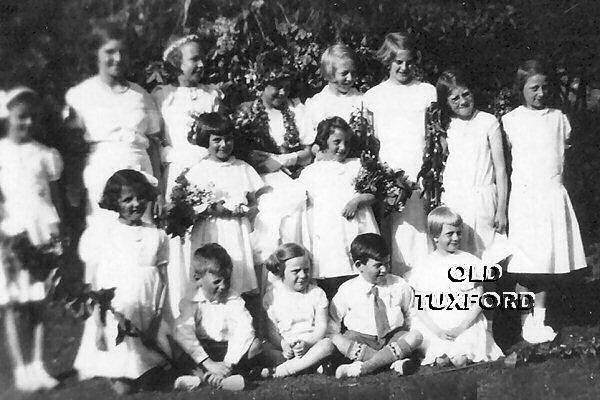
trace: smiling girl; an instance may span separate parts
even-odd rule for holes
[[[306,167],[299,178],[306,187],[309,199],[309,220],[314,259],[314,276],[330,299],[341,284],[358,273],[354,267],[349,252],[350,244],[357,235],[363,233],[378,233],[377,225],[370,205],[375,201],[374,195],[357,193],[354,187],[354,181],[359,172],[361,165],[359,159],[346,159],[354,142],[352,130],[341,117],[333,117],[319,123],[317,136],[315,143],[324,154],[325,158]]]

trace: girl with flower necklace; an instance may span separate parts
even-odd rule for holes
[[[247,156],[248,160],[258,171],[268,187],[267,192],[258,198],[259,213],[256,218],[252,235],[255,263],[260,265],[281,243],[294,242],[309,245],[306,215],[306,194],[304,188],[294,179],[299,173],[302,167],[312,162],[312,155],[309,148],[311,141],[303,130],[303,106],[298,99],[289,100],[290,80],[289,75],[278,67],[267,67],[259,79],[259,97],[252,102],[242,104],[235,118],[238,126],[246,121],[252,121],[252,131],[246,131],[246,147],[250,150]],[[265,284],[266,270],[261,272]]]

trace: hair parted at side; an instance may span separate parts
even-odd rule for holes
[[[390,252],[389,247],[381,235],[373,233],[364,233],[366,234],[361,234],[355,237],[351,244],[350,249],[353,262],[367,263],[369,259],[380,261],[389,256]]]
[[[450,92],[458,87],[463,87],[468,89],[472,92],[474,88],[470,78],[462,70],[455,68],[451,68],[442,72],[436,84],[436,88],[438,103],[442,109],[445,118],[449,118],[451,111],[448,104],[448,97],[450,96]]]
[[[552,71],[548,64],[540,59],[528,59],[518,66],[513,89],[515,94],[517,94],[519,100],[523,105],[525,101],[523,93],[524,86],[529,78],[535,75],[543,75],[550,79],[552,78]]]
[[[209,243],[200,247],[193,253],[192,266],[201,278],[209,272],[220,277],[226,278],[228,281],[231,277],[233,266],[231,258],[226,249],[216,243]],[[198,262],[202,259],[213,261],[212,268],[208,268],[208,264]]]
[[[284,276],[285,266],[285,262],[288,260],[299,257],[307,256],[312,267],[312,255],[306,248],[299,244],[291,242],[288,243],[285,243],[279,246],[273,254],[272,253],[265,262],[265,267],[272,273],[281,278]]]
[[[203,147],[208,147],[210,135],[223,136],[233,133],[234,126],[229,117],[220,113],[213,112],[211,113],[205,113],[201,114],[194,119],[193,127],[188,134],[188,141],[193,144]]]
[[[405,33],[393,32],[386,35],[383,43],[376,53],[376,57],[383,65],[388,66],[396,59],[398,52],[404,50],[409,51],[417,60],[419,57],[419,53],[417,49],[414,37],[412,35]]]
[[[121,195],[122,188],[125,186],[130,187],[137,194],[148,201],[152,201],[157,195],[157,189],[149,182],[147,177],[141,172],[130,169],[124,169],[116,172],[109,178],[105,186],[99,205],[102,208],[114,211],[119,212],[119,199]]]
[[[461,216],[448,207],[446,206],[438,206],[430,212],[427,218],[427,227],[430,238],[434,239],[439,237],[442,231],[444,223],[445,224],[458,227],[462,225],[463,222]]]
[[[352,152],[353,148],[355,145],[355,140],[354,135],[352,129],[346,121],[342,117],[335,116],[321,121],[317,127],[317,133],[315,139],[314,144],[318,145],[320,150],[327,150],[327,141],[330,135],[334,133],[337,128],[350,136],[349,144],[350,146],[349,153]]]
[[[347,60],[349,60],[356,64],[356,54],[349,46],[340,43],[328,47],[323,53],[320,60],[320,72],[323,78],[328,81],[333,80],[336,72],[337,63]]]

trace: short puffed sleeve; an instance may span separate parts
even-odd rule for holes
[[[311,294],[313,298],[313,302],[315,309],[319,310],[320,309],[328,308],[329,304],[325,292],[319,287],[315,285],[311,290]]]
[[[169,240],[167,234],[161,229],[159,232],[159,243],[157,252],[156,265],[159,266],[167,264],[169,260]]]
[[[563,139],[565,142],[569,140],[571,132],[571,126],[568,117],[563,113],[559,111],[560,113],[560,127],[563,137]]]
[[[255,193],[260,189],[264,187],[265,183],[260,176],[253,167],[246,163],[242,161],[242,167],[244,171],[245,180],[244,184],[245,186],[244,191],[248,193]]]
[[[63,163],[62,158],[57,150],[52,148],[47,148],[44,152],[43,160],[42,160],[44,168],[48,177],[48,181],[55,181],[60,179],[63,169]]]

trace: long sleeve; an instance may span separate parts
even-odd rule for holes
[[[240,360],[248,350],[255,337],[254,330],[252,326],[252,317],[245,307],[243,300],[239,298],[231,300],[231,304],[228,310],[230,314],[227,319],[233,322],[233,326],[229,326],[228,329],[230,336],[228,340],[228,349],[224,359],[225,362],[233,365],[238,364]]]
[[[191,356],[194,361],[199,364],[209,358],[208,355],[200,343],[196,335],[196,321],[197,303],[186,299],[183,299],[180,304],[180,315],[175,321],[174,338],[187,354]]]

